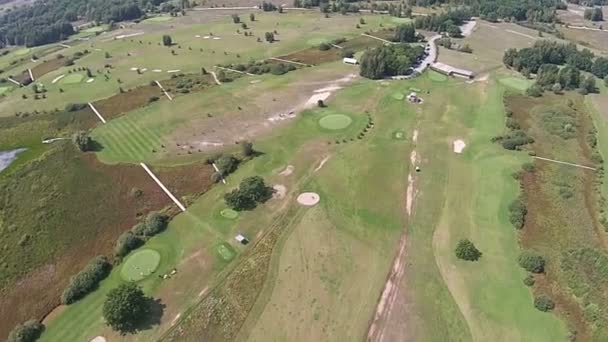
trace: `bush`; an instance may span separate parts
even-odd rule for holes
[[[139,247],[143,242],[141,239],[130,231],[127,231],[120,236],[117,240],[114,250],[116,256],[121,258],[128,254],[131,251]]]
[[[535,167],[534,163],[529,162],[525,162],[527,163],[522,164],[522,169],[527,172],[533,172],[535,171]]]
[[[243,156],[248,157],[255,155],[256,152],[253,147],[253,143],[252,143],[248,141],[244,141],[242,142],[241,143],[241,147]]]
[[[320,44],[318,48],[320,49],[318,50],[325,51],[330,50],[332,46],[331,45],[330,43],[324,42]]]
[[[464,239],[459,241],[456,247],[455,252],[456,257],[463,260],[472,261],[477,261],[483,254],[476,248],[472,242],[467,239]]]
[[[33,319],[27,321],[24,323],[16,326],[10,333],[8,337],[7,342],[32,342],[37,341],[44,329],[44,325],[38,321]]]
[[[350,49],[342,49],[341,52],[341,57],[344,58],[353,58],[354,56],[354,51]]]
[[[70,282],[62,294],[61,299],[62,303],[68,305],[82,298],[93,290],[98,286],[99,282],[108,276],[112,266],[109,261],[105,256],[97,256],[86,265],[84,269],[70,279]]]
[[[87,104],[81,103],[70,103],[66,105],[65,110],[68,112],[73,112],[84,109],[86,106],[87,108]]]
[[[533,143],[535,140],[528,136],[524,131],[520,130],[515,130],[510,132],[506,135],[498,138],[497,140],[502,142],[501,143],[504,149],[513,150],[519,149],[522,146]]]
[[[72,136],[72,140],[74,144],[78,147],[80,151],[85,152],[93,150],[93,141],[86,131],[79,131]]]
[[[539,97],[543,95],[543,88],[536,84],[534,84],[526,90],[526,94],[529,96],[535,97]]]
[[[243,179],[238,188],[233,190],[225,195],[224,198],[227,205],[231,208],[238,211],[254,209],[258,203],[262,203],[271,198],[273,193],[273,189],[265,184],[264,180],[258,176],[254,176]]]
[[[535,280],[533,275],[532,274],[528,274],[523,280],[523,282],[526,286],[530,287],[534,285],[535,284]]]
[[[529,272],[534,273],[544,273],[545,262],[544,258],[540,255],[534,252],[530,251],[523,251],[518,258],[518,264],[523,268]]]
[[[522,200],[518,198],[513,201],[509,206],[508,211],[509,209],[509,220],[515,228],[519,229],[523,228],[525,221],[525,217],[527,213],[526,207]]]
[[[552,299],[547,296],[541,295],[543,296],[536,297],[534,301],[534,305],[537,309],[541,311],[546,312],[553,310],[555,308],[555,304],[552,300]]]
[[[235,157],[231,155],[222,155],[222,156],[214,160],[215,164],[219,171],[222,176],[225,176],[233,172],[237,169],[239,162],[239,160]]]

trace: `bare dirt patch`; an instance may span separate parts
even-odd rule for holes
[[[276,199],[283,199],[285,196],[287,192],[287,188],[283,185],[281,184],[277,184],[273,186],[273,188],[275,192],[273,196]]]
[[[146,85],[131,89],[123,93],[119,93],[111,97],[94,102],[93,104],[97,109],[107,120],[118,117],[120,115],[147,105],[152,97],[156,97],[160,100],[164,100],[164,96],[159,88],[155,85]]]
[[[294,170],[294,166],[292,165],[287,165],[279,174],[279,175],[284,176],[288,176],[292,174]]]

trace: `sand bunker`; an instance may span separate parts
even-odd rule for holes
[[[86,83],[91,83],[95,81],[93,80],[95,79],[91,78],[87,80]]]
[[[279,184],[277,184],[273,186],[273,188],[275,191],[273,197],[277,199],[281,199],[284,198],[287,192],[287,188],[283,185]]]
[[[453,150],[454,152],[459,154],[462,153],[462,152],[466,146],[466,143],[462,140],[458,139],[453,142]]]
[[[297,202],[302,205],[307,206],[313,206],[317,204],[320,200],[320,198],[318,194],[313,192],[304,192],[306,193],[301,193],[297,198]]]
[[[283,176],[287,176],[293,173],[294,169],[294,166],[292,165],[287,165],[285,169],[280,172],[279,175]]]
[[[136,71],[140,68],[135,67],[131,67],[130,70],[131,71]]]
[[[106,341],[105,337],[101,336],[97,336],[90,340],[90,342],[106,342]]]
[[[167,73],[176,73],[182,71],[179,69],[175,69],[177,70],[168,70]]]
[[[153,72],[158,73],[162,72],[162,70],[160,69],[154,69]]]
[[[330,86],[328,87],[327,87],[315,90],[314,93],[319,93],[330,92],[342,89],[342,87],[338,86]]]
[[[58,82],[60,80],[66,76],[64,73],[63,75],[61,75],[52,80],[52,84],[54,84]]]
[[[218,37],[214,37],[213,40],[219,40],[222,38]]]

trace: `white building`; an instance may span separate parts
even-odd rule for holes
[[[359,64],[357,60],[358,59],[352,58],[343,58],[343,63],[348,64],[355,65]]]

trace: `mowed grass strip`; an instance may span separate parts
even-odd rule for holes
[[[104,154],[110,161],[140,161],[144,160],[151,154],[153,149],[159,149],[162,140],[160,135],[152,130],[147,128],[143,128],[139,125],[131,118],[126,115],[117,119],[113,120],[102,126],[95,132],[95,136],[104,147]]]

